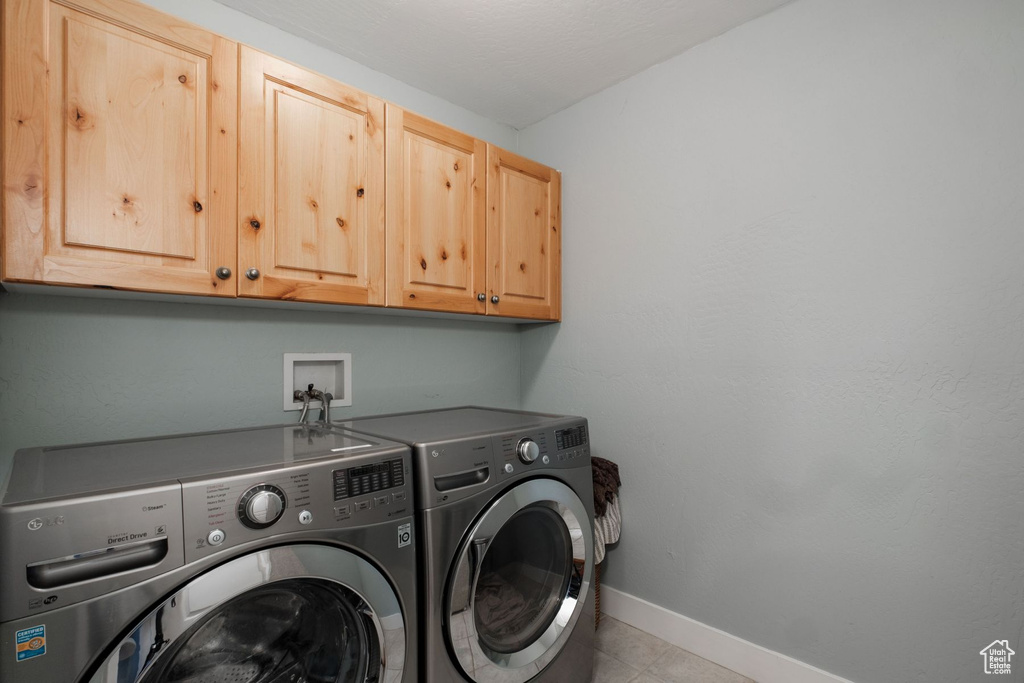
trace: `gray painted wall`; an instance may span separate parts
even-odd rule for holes
[[[524,408],[577,412],[590,417],[596,453],[619,461],[623,479],[623,541],[609,553],[606,584],[855,681],[963,681],[984,679],[979,651],[998,637],[1024,647],[1024,133],[1024,4],[1016,0],[802,0],[749,23],[520,132],[520,151],[564,171],[564,321],[558,326],[523,331]]]
[[[331,411],[336,418],[470,403],[514,407],[519,405],[520,368],[519,335],[513,325],[467,321],[398,318],[378,315],[254,308],[240,306],[164,303],[17,294],[0,295],[0,462],[20,447],[146,436],[294,421],[299,413],[281,411],[282,355],[286,352],[352,352],[354,406]]]
[[[519,335],[516,326],[472,321],[429,320],[314,311],[256,309],[244,307],[103,300],[18,294],[0,296],[0,470],[14,450],[27,446],[133,437],[291,421],[298,415],[280,408],[282,354],[286,352],[342,351],[353,353],[353,408],[331,413],[339,417],[470,403],[518,407],[520,376]],[[320,72],[503,147],[515,149],[517,132],[210,0],[150,0],[154,7]]]

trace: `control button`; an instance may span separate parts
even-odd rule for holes
[[[386,495],[382,496],[374,497],[374,502],[376,506],[386,505],[390,503],[390,496]]]
[[[504,471],[509,474],[513,473],[514,472],[514,468],[512,464],[511,463],[507,463],[504,467]]]
[[[347,518],[350,514],[350,506],[346,505],[334,507],[335,516],[338,518]]]
[[[313,521],[313,517],[312,513],[308,510],[304,510],[299,513],[298,517],[298,521],[303,525],[308,525]]]
[[[226,537],[225,532],[220,529],[215,529],[208,534],[207,541],[209,545],[213,546],[217,546],[221,545],[224,541]]]
[[[255,493],[248,502],[246,509],[247,514],[250,519],[260,524],[264,524],[274,521],[280,514],[283,507],[283,503],[280,497],[275,493],[267,491]]]
[[[286,506],[286,500],[284,492],[276,486],[264,484],[252,488],[245,492],[238,503],[237,512],[239,520],[244,526],[253,529],[262,529],[273,525],[282,515]]]
[[[369,509],[370,505],[370,500],[362,500],[364,501],[359,501],[355,503],[355,509],[356,511]]]
[[[540,448],[535,441],[529,438],[523,438],[517,443],[516,451],[519,458],[524,464],[531,464],[537,459],[540,454]]]
[[[392,498],[395,502],[404,501],[406,500],[406,494],[403,490],[403,492],[397,492],[392,494]]]
[[[543,464],[547,465],[550,464],[550,459],[548,455],[544,455],[541,459]]]

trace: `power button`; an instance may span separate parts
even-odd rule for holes
[[[224,541],[226,537],[224,531],[219,529],[215,529],[208,534],[207,541],[209,545],[213,546],[217,546],[221,545]]]

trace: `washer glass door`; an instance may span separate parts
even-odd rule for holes
[[[235,559],[196,578],[152,611],[118,646],[92,678],[92,683],[373,683],[400,679],[404,660],[404,625],[398,600],[384,576],[366,560],[340,548],[311,545],[294,545],[262,551]],[[389,652],[385,644],[393,644],[396,652]]]
[[[513,682],[530,680],[552,660],[564,646],[582,610],[591,578],[593,553],[592,531],[584,505],[567,485],[550,479],[535,479],[512,488],[488,507],[461,546],[448,594],[448,633],[452,648],[464,672],[474,680],[491,680],[500,669],[500,680]]]

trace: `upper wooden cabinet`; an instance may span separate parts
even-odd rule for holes
[[[226,39],[131,0],[2,0],[2,193],[0,275],[4,282],[42,283],[172,293],[352,304],[542,320],[560,319],[560,176],[556,171],[429,120],[313,72]]]
[[[384,273],[385,138],[383,101],[243,45],[240,50],[239,253],[239,295],[336,303],[385,304]]]
[[[3,4],[3,231],[3,278],[10,281],[55,283],[234,297],[235,235],[237,45],[233,42],[133,2],[121,0],[6,0]]]
[[[551,320],[559,320],[561,312],[561,178],[559,172],[502,149],[488,145],[487,212],[488,258],[488,314]]]
[[[560,319],[560,174],[551,169],[389,104],[387,108],[387,210],[388,306],[550,320]]]
[[[482,314],[486,312],[486,258],[485,215],[486,143],[389,104],[387,108],[387,250],[388,276],[387,305],[398,307]]]

